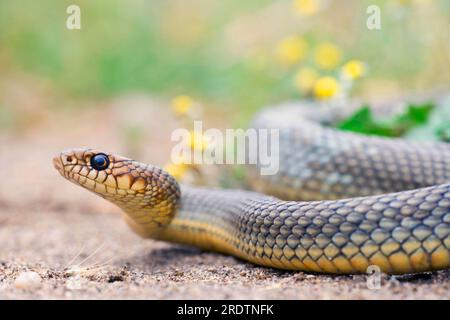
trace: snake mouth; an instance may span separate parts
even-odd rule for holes
[[[57,170],[61,173],[62,173],[63,169],[63,165],[60,158],[60,157],[59,153],[58,155],[54,156],[52,161],[55,168]]]

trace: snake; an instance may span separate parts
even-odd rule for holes
[[[120,207],[127,225],[141,237],[198,247],[205,250],[234,256],[260,266],[324,274],[365,274],[373,265],[386,274],[407,274],[449,269],[450,263],[450,145],[443,142],[422,142],[374,136],[339,130],[333,124],[348,113],[332,108],[320,108],[300,101],[262,109],[254,118],[249,127],[254,129],[269,128],[279,130],[279,170],[273,175],[258,175],[261,163],[245,165],[250,190],[229,189],[184,185],[158,166],[142,163],[113,153],[87,148],[74,148],[59,153],[53,159],[54,166],[63,177]]]

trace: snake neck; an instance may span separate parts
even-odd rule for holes
[[[159,238],[159,234],[170,224],[175,214],[177,206],[177,200],[169,197],[160,201],[156,205],[154,204],[141,206],[133,204],[117,204],[122,209],[124,218],[127,223],[131,228],[134,231],[142,237],[147,238]]]
[[[171,223],[176,213],[179,206],[180,194],[180,189],[178,183],[169,174],[157,167],[146,165],[142,165],[145,166],[143,173],[138,179],[143,178],[142,183],[142,188],[138,190],[133,190],[134,183],[129,184],[132,186],[127,190],[127,195],[121,198],[116,196],[105,195],[104,198],[115,204],[122,209],[125,220],[132,229],[141,236],[145,238],[158,238],[160,233]]]

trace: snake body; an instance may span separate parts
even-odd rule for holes
[[[64,177],[114,203],[122,209],[126,220],[133,230],[144,237],[191,245],[236,256],[257,264],[276,268],[324,273],[364,273],[370,265],[376,265],[384,272],[392,274],[411,273],[450,268],[450,157],[450,145],[442,143],[415,143],[402,140],[373,137],[339,131],[327,126],[339,117],[331,110],[313,109],[291,104],[265,110],[256,116],[252,124],[253,128],[275,128],[280,130],[280,169],[276,175],[264,176],[256,174],[260,165],[249,167],[249,182],[258,192],[238,190],[225,190],[179,186],[175,179],[160,168],[101,151],[88,149],[75,149],[63,152],[54,158],[54,165]],[[107,168],[100,170],[93,169],[91,158],[103,153],[108,159]]]

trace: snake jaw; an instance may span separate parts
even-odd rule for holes
[[[56,170],[61,174],[63,174],[63,168],[59,155],[53,158],[53,164]]]
[[[61,153],[53,158],[54,166],[64,178],[96,194],[120,207],[130,219],[126,220],[135,230],[138,225],[140,235],[150,237],[169,223],[176,212],[180,195],[179,187],[175,179],[158,167],[144,164],[127,158],[92,149],[73,149]],[[110,164],[103,170],[97,170],[93,168],[90,161],[92,157],[99,154],[107,155]]]

